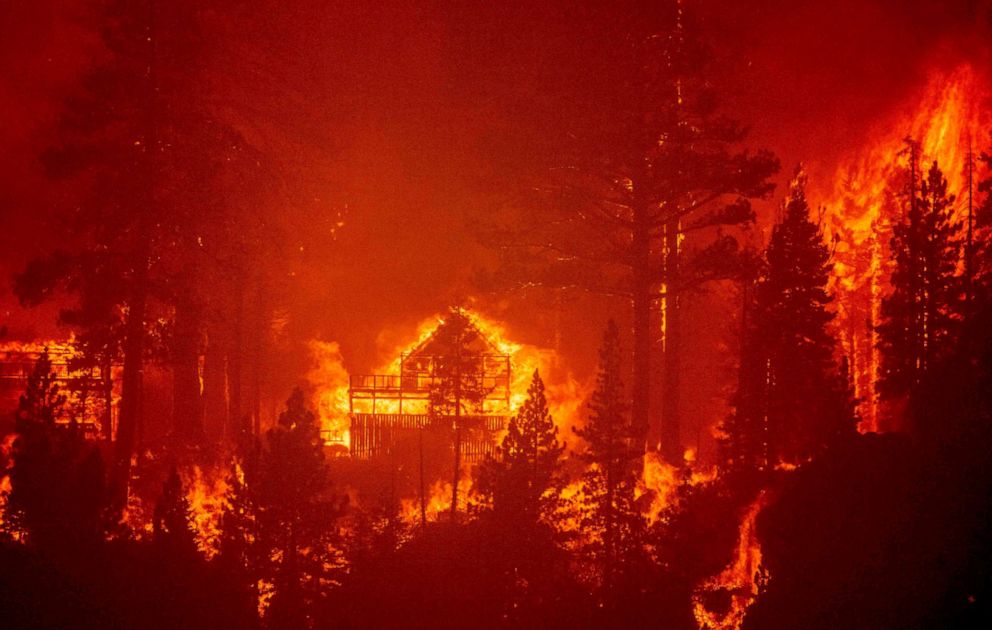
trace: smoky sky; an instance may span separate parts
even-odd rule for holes
[[[531,114],[548,106],[545,87],[557,68],[581,62],[586,23],[605,11],[629,11],[629,3],[489,2],[389,2],[257,1],[222,10],[204,2],[204,21],[212,51],[207,72],[218,112],[283,164],[308,200],[311,215],[344,212],[345,226],[332,238],[316,238],[301,224],[299,270],[286,306],[297,335],[339,340],[350,362],[366,366],[376,361],[375,337],[382,328],[418,320],[472,293],[471,272],[489,256],[474,238],[474,223],[514,193],[515,176],[541,152],[541,138],[558,133],[567,122]],[[714,56],[712,79],[721,89],[727,111],[753,130],[748,145],[774,150],[786,168],[801,160],[811,165],[811,178],[825,177],[838,159],[856,149],[867,129],[912,94],[932,68],[968,60],[986,69],[992,11],[988,2],[909,2],[890,0],[686,2],[698,15]],[[0,201],[3,289],[0,298],[7,321],[27,331],[50,330],[51,309],[24,313],[13,303],[7,279],[26,259],[53,246],[48,224],[72,199],[42,176],[37,157],[53,136],[60,105],[89,66],[104,55],[88,3],[42,0],[0,3]],[[534,342],[547,343],[548,332],[529,314],[541,303],[487,298],[488,309],[519,320]],[[576,313],[578,331],[598,329],[605,314],[597,310]],[[581,80],[569,85],[582,98]]]

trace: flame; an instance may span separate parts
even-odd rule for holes
[[[424,503],[424,510],[428,523],[440,520],[450,513],[452,493],[452,483],[439,480],[432,484],[427,493]],[[421,502],[419,497],[400,500],[400,516],[409,525],[417,525],[421,523]],[[463,513],[470,503],[473,490],[472,478],[463,475],[459,483],[459,512]]]
[[[837,169],[832,188],[824,196],[824,228],[829,238],[839,238],[831,284],[838,301],[838,323],[843,349],[851,363],[856,395],[861,401],[862,432],[873,432],[882,429],[875,387],[880,370],[875,327],[879,321],[881,300],[884,295],[890,266],[888,247],[892,224],[900,219],[901,210],[893,195],[903,184],[906,159],[902,154],[907,137],[920,142],[922,170],[936,159],[948,180],[950,192],[957,194],[955,213],[960,220],[967,211],[966,167],[973,136],[990,126],[992,115],[978,106],[990,93],[987,78],[967,63],[949,72],[933,72],[921,96],[901,108],[902,114],[886,122],[867,143],[842,162]]]
[[[654,523],[660,519],[664,510],[672,504],[676,492],[682,484],[698,485],[713,481],[717,475],[716,465],[706,470],[693,470],[690,465],[695,455],[693,449],[687,449],[685,459],[686,469],[665,462],[657,452],[650,451],[644,454],[642,474],[638,484],[638,496],[650,494],[651,502],[646,514],[649,522]]]
[[[338,343],[311,340],[308,345],[316,366],[308,373],[308,379],[314,390],[312,401],[317,411],[322,435],[326,442],[350,445],[349,422],[349,398],[348,393],[349,383],[348,374],[343,365],[343,360]]]
[[[725,630],[740,628],[748,608],[758,596],[761,586],[759,578],[761,574],[761,548],[756,533],[755,526],[758,515],[767,503],[767,494],[763,490],[749,507],[740,525],[738,542],[733,561],[719,574],[709,579],[696,589],[693,599],[694,616],[700,629]],[[706,606],[705,593],[726,592],[730,593],[730,607],[725,613],[711,611]]]
[[[187,494],[198,548],[208,559],[216,555],[218,547],[217,543],[221,533],[221,521],[228,485],[223,475],[215,475],[212,479],[201,470],[200,466],[194,466],[185,484],[188,489]]]
[[[559,429],[560,439],[565,440],[572,434],[570,428],[578,422],[589,387],[561,365],[559,355],[552,349],[511,341],[505,325],[486,318],[476,312],[465,312],[475,327],[500,351],[511,357],[510,410],[511,415],[525,400],[533,373],[537,369],[544,380],[549,408]],[[313,340],[309,345],[315,366],[307,377],[314,391],[312,401],[318,411],[323,436],[328,443],[350,447],[349,425],[349,378],[338,343]],[[425,342],[444,319],[440,316],[433,316],[418,323],[404,341],[392,344],[387,341],[401,335],[394,330],[381,333],[378,341],[383,353],[390,357],[389,362],[372,372],[379,374],[398,374],[400,369],[400,356]],[[377,400],[376,409],[383,413],[399,413],[398,401]],[[419,413],[426,411],[416,408],[418,401],[404,401],[404,411]]]

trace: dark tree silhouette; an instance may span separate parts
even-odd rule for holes
[[[553,591],[568,565],[557,530],[562,507],[560,493],[566,482],[562,472],[564,446],[558,439],[558,431],[549,413],[543,380],[535,369],[525,402],[511,420],[496,457],[485,462],[479,471],[476,486],[488,508],[481,513],[479,526],[493,541],[493,571],[501,575],[500,604],[509,623],[523,623],[549,602],[562,595]]]
[[[306,408],[302,390],[297,388],[289,398],[276,426],[267,433],[253,492],[256,503],[258,530],[259,558],[268,565],[261,574],[272,581],[274,591],[267,619],[271,627],[300,627],[310,616],[327,570],[326,566],[333,561],[329,547],[334,524],[342,509],[341,502],[327,498],[328,478],[318,427],[313,412]]]
[[[856,419],[850,406],[850,390],[846,368],[841,376],[835,361],[836,343],[828,327],[834,315],[827,309],[831,299],[826,290],[831,267],[830,256],[819,225],[812,220],[805,194],[805,174],[798,170],[784,205],[782,220],[774,227],[765,255],[764,269],[754,288],[754,302],[747,320],[741,359],[739,387],[735,397],[735,410],[724,426],[726,463],[735,468],[766,469],[781,461],[797,463],[811,456],[843,434],[851,435],[856,430]]]
[[[903,221],[894,227],[891,245],[895,261],[891,279],[892,292],[882,301],[882,321],[879,327],[879,343],[881,354],[880,391],[885,398],[896,399],[904,396],[920,384],[926,373],[952,344],[962,308],[962,286],[956,270],[960,258],[959,225],[953,218],[952,207],[955,197],[947,192],[947,181],[935,160],[917,189],[918,145],[909,141],[910,177],[908,208]]]
[[[452,521],[457,521],[458,511],[458,494],[462,470],[461,455],[463,433],[471,429],[467,426],[465,417],[481,410],[487,395],[491,390],[481,378],[483,357],[470,346],[479,340],[479,331],[460,309],[453,309],[434,333],[433,343],[445,350],[433,358],[431,390],[429,394],[429,413],[432,418],[446,418],[451,420],[452,427],[454,460],[452,486],[452,500],[450,511]]]
[[[623,588],[621,581],[636,573],[643,559],[643,538],[645,523],[635,502],[635,491],[643,453],[636,430],[631,422],[621,380],[621,353],[618,328],[611,319],[604,334],[596,386],[589,405],[591,413],[585,426],[575,431],[589,446],[583,457],[589,466],[583,477],[583,491],[588,509],[582,520],[582,526],[588,536],[587,552],[597,568],[604,599],[612,605]]]
[[[11,461],[6,472],[10,479],[11,488],[8,494],[3,527],[16,534],[22,534],[31,545],[56,554],[74,554],[101,541],[106,530],[105,513],[107,501],[103,466],[99,451],[87,441],[74,422],[60,423],[65,402],[46,350],[41,354],[28,378],[26,391],[20,398],[16,414],[15,428],[17,436],[13,444]]]
[[[558,506],[557,492],[563,483],[561,469],[564,446],[558,439],[558,431],[548,410],[544,383],[535,369],[528,391],[528,397],[517,413],[510,421],[496,459],[488,462],[480,474],[484,491],[489,495],[493,510],[500,519],[526,529],[541,523],[550,524]]]
[[[687,292],[707,280],[737,274],[737,242],[720,228],[750,223],[754,217],[749,200],[771,192],[767,178],[777,170],[777,161],[767,152],[753,154],[737,149],[747,132],[721,114],[705,69],[707,56],[685,7],[672,3],[605,8],[595,40],[603,43],[594,72],[586,65],[576,71],[590,94],[588,101],[563,103],[555,116],[569,115],[569,131],[547,178],[535,186],[539,197],[520,201],[521,210],[490,236],[502,254],[502,266],[494,281],[500,286],[541,286],[589,291],[616,297],[632,307],[633,332],[632,415],[640,440],[653,450],[659,443],[667,460],[682,461],[679,400],[683,325],[680,315]],[[657,334],[653,326],[663,318],[665,332],[661,422],[652,413],[652,360]]]
[[[167,554],[187,558],[193,557],[198,553],[193,526],[191,507],[178,472],[174,467],[163,483],[161,495],[155,507],[153,521],[153,539],[156,545]]]

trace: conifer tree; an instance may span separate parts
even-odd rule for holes
[[[232,599],[239,603],[239,610],[246,619],[255,619],[258,603],[258,581],[260,566],[258,551],[256,509],[255,502],[247,483],[247,463],[232,459],[230,473],[227,478],[227,488],[221,516],[220,535],[217,541],[217,564],[233,590]]]
[[[457,521],[459,487],[461,475],[461,462],[462,440],[466,432],[470,430],[464,417],[480,410],[490,390],[480,378],[482,357],[469,346],[478,339],[480,333],[461,309],[454,308],[435,332],[432,340],[444,351],[433,358],[431,389],[429,393],[429,414],[435,418],[450,418],[452,430],[454,459],[450,513],[453,522]]]
[[[778,169],[778,161],[768,152],[751,153],[741,148],[747,130],[723,115],[707,67],[710,56],[699,34],[698,17],[680,3],[638,3],[592,9],[595,37],[584,36],[583,45],[598,46],[593,72],[587,62],[557,72],[574,72],[573,80],[587,85],[591,98],[558,103],[551,116],[568,119],[568,130],[548,160],[548,175],[530,188],[540,193],[507,222],[495,228],[491,239],[503,255],[496,281],[511,286],[582,290],[609,296],[630,312],[633,326],[630,412],[644,448],[657,449],[673,464],[682,461],[679,394],[685,342],[683,311],[689,290],[707,281],[736,275],[740,251],[733,236],[713,227],[746,225],[755,219],[749,200],[766,196],[774,188],[767,179]],[[660,349],[663,354],[661,414],[652,411],[655,387],[652,364]],[[659,348],[657,326],[661,311],[665,320],[664,345]]]
[[[510,420],[506,434],[498,450],[498,459],[487,463],[484,476],[488,476],[494,511],[503,519],[531,529],[540,522],[548,523],[554,512],[557,499],[556,489],[561,486],[560,469],[564,446],[558,439],[558,431],[549,412],[545,392],[545,385],[536,369],[528,390],[528,397],[515,416]]]
[[[197,552],[191,507],[177,469],[173,468],[163,484],[162,493],[155,507],[153,525],[154,540],[161,550],[172,556],[192,558]]]
[[[589,445],[584,457],[589,467],[583,478],[583,491],[589,507],[582,524],[593,536],[588,550],[597,567],[605,599],[610,600],[620,587],[620,581],[634,571],[640,559],[645,524],[635,503],[635,491],[643,452],[636,429],[631,422],[621,379],[621,352],[618,327],[611,319],[606,329],[600,353],[600,362],[595,389],[589,405],[591,413],[585,426],[575,431]]]
[[[46,348],[42,353],[29,376],[25,393],[19,399],[15,421],[16,438],[13,444],[11,460],[6,471],[11,485],[8,495],[4,528],[25,536],[29,543],[50,550],[73,553],[83,547],[100,541],[106,528],[105,513],[107,498],[103,464],[99,451],[87,441],[74,422],[60,423],[66,399],[62,392]]]
[[[962,307],[961,283],[956,271],[960,257],[959,226],[951,214],[955,196],[947,192],[947,181],[937,163],[933,162],[925,178],[916,186],[918,147],[910,143],[910,178],[908,210],[902,222],[894,227],[891,243],[895,263],[891,278],[891,292],[882,301],[882,321],[879,327],[879,343],[881,354],[880,390],[884,398],[897,399],[908,394],[921,383],[928,371],[953,342]]]
[[[842,403],[848,396],[848,384],[840,377],[835,359],[836,343],[828,327],[834,315],[827,309],[831,299],[827,292],[830,268],[830,254],[819,225],[812,220],[805,194],[805,175],[798,169],[784,206],[782,220],[774,227],[765,255],[764,269],[754,288],[754,302],[744,337],[740,369],[741,373],[733,414],[725,425],[727,463],[733,466],[763,469],[782,461],[796,463],[811,456],[842,433],[854,431],[855,420]]]
[[[261,457],[254,495],[257,505],[259,556],[270,563],[264,573],[272,580],[275,590],[269,611],[269,624],[276,627],[299,627],[305,624],[329,562],[329,544],[333,526],[342,506],[326,497],[328,486],[327,470],[315,415],[306,406],[302,390],[297,387],[289,398],[276,426],[268,432]]]

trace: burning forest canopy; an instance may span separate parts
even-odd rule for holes
[[[0,6],[0,213],[0,389],[0,617],[5,627],[509,627],[844,628],[987,627],[990,609],[992,399],[992,6],[987,1],[665,2],[546,3],[246,2],[43,0]]]

